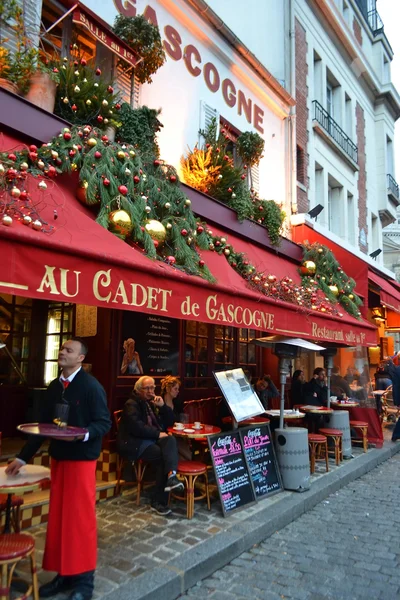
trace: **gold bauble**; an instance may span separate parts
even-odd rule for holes
[[[310,260],[306,261],[305,260],[304,266],[305,268],[309,274],[314,274],[316,271],[316,266],[314,262]]]
[[[117,157],[122,160],[123,159],[125,158],[125,152],[121,150],[117,152]]]
[[[123,236],[127,236],[132,232],[133,226],[131,219],[128,213],[124,210],[116,210],[110,213],[108,218],[109,220],[110,230]]]
[[[153,219],[149,219],[151,220],[146,221],[145,228],[147,232],[153,240],[157,241],[160,244],[164,243],[167,235],[166,229],[162,223]]]
[[[87,143],[89,147],[93,147],[97,145],[97,140],[94,138],[89,138],[87,142]]]
[[[339,290],[337,286],[335,285],[330,285],[329,288],[332,293],[335,297],[337,297],[339,293]]]
[[[353,294],[349,294],[348,296],[350,300],[353,300],[354,299],[354,295]]]

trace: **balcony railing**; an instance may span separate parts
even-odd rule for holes
[[[356,163],[358,162],[358,148],[350,138],[329,114],[317,100],[313,101],[314,109],[314,119],[329,135],[350,158]]]
[[[387,188],[389,193],[394,196],[397,200],[400,199],[399,190],[399,186],[394,178],[389,174],[387,174]]]
[[[384,31],[384,25],[382,20],[377,10],[375,9],[370,11],[369,11],[367,16],[367,20],[371,30],[374,36],[378,35]]]

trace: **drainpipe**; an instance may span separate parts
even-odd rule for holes
[[[296,106],[292,106],[290,110],[289,123],[289,138],[291,146],[290,151],[291,160],[290,171],[291,175],[290,188],[290,204],[291,214],[295,214],[298,212],[297,203],[297,163],[296,134]],[[292,97],[296,99],[296,91],[295,87],[296,83],[295,78],[295,37],[294,14],[294,0],[288,0],[289,24],[289,51],[290,87],[289,92]],[[290,229],[290,236],[291,234],[291,227]]]

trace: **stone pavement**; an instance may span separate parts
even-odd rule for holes
[[[395,600],[400,598],[400,520],[398,516],[400,464],[400,453],[392,458],[364,476],[331,495],[308,512],[284,528],[242,554],[226,566],[188,590],[179,600],[192,600],[196,598],[215,600],[292,600]]]
[[[194,519],[187,521],[183,504],[175,502],[172,506],[173,514],[167,517],[161,517],[150,511],[148,503],[148,489],[143,492],[140,506],[136,508],[134,492],[127,493],[97,506],[99,537],[99,556],[94,598],[104,600],[152,600],[159,596],[166,600],[173,600],[199,581],[230,562],[242,553],[281,529],[311,509],[330,494],[336,492],[350,482],[366,473],[388,459],[400,449],[400,445],[387,441],[382,449],[371,449],[365,454],[359,449],[354,449],[355,459],[344,462],[337,468],[330,459],[330,473],[325,473],[322,467],[312,479],[311,490],[301,494],[285,491],[223,518],[219,500],[215,499],[209,513],[202,502],[196,503]],[[40,566],[44,547],[45,525],[29,530],[36,536],[38,560]],[[39,580],[42,584],[53,575],[40,571]],[[60,600],[66,596],[59,595]]]

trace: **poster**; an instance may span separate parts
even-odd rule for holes
[[[179,348],[179,320],[155,315],[125,312],[122,321],[120,365],[120,376],[134,376],[147,375],[152,376],[172,374],[177,376],[178,370]]]
[[[239,422],[251,417],[259,415],[265,412],[265,410],[257,395],[249,383],[241,368],[229,370],[228,371],[214,372],[214,376],[224,396],[230,410],[235,420]]]

